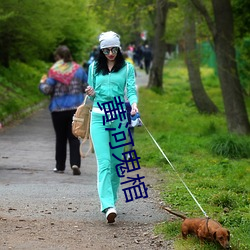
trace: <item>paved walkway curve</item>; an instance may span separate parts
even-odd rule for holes
[[[109,249],[138,249],[138,245],[142,249],[167,249],[172,249],[169,242],[162,241],[160,237],[155,237],[153,233],[153,227],[155,223],[165,221],[168,215],[160,209],[157,190],[151,188],[159,181],[156,171],[145,169],[141,170],[149,189],[149,198],[126,203],[122,192],[117,206],[118,212],[118,217],[116,222],[113,226],[107,225],[104,215],[100,213],[99,200],[97,195],[96,180],[96,162],[94,154],[82,160],[82,176],[73,176],[68,163],[64,174],[55,174],[52,170],[55,164],[54,157],[54,133],[49,112],[47,107],[42,109],[11,127],[0,129],[0,249]],[[139,87],[148,77],[141,73],[137,77]]]

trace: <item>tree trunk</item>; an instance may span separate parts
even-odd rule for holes
[[[155,34],[153,48],[153,59],[152,66],[150,71],[148,87],[150,88],[152,87],[156,87],[162,89],[163,87],[163,79],[162,81],[164,64],[166,49],[166,44],[164,40],[165,29],[166,25],[166,20],[168,9],[168,1],[166,0],[157,0],[156,12],[155,21]]]
[[[240,84],[237,68],[234,44],[233,19],[232,8],[229,0],[212,0],[215,24],[213,21],[203,3],[199,0],[191,0],[194,5],[204,17],[211,32],[212,33],[218,68],[218,73],[221,87],[227,122],[228,130],[231,132],[239,134],[250,134],[250,125],[244,99],[243,91]]]
[[[234,132],[238,134],[246,134],[250,133],[250,126],[249,122],[242,89],[239,79],[237,68],[235,50],[234,46],[233,27],[233,20],[232,9],[230,4],[230,0],[212,0],[213,8],[215,19],[215,26],[216,32],[214,36],[214,42],[217,61],[218,67],[218,73],[221,85],[222,92],[226,116],[227,120],[228,128],[230,132]]]
[[[202,83],[200,72],[200,58],[196,46],[196,37],[195,18],[189,14],[193,11],[192,6],[187,6],[186,18],[185,19],[185,49],[186,61],[188,72],[190,85],[193,98],[197,108],[200,113],[206,113],[210,114],[219,112],[216,106],[211,100],[207,94]]]

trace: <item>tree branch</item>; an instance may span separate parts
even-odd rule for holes
[[[214,38],[216,34],[216,29],[215,25],[206,8],[204,4],[199,0],[190,0],[194,6],[201,14],[205,19],[209,29],[211,32],[213,36]]]

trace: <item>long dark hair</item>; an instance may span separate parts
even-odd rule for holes
[[[96,73],[98,74],[100,73],[104,75],[109,74],[109,71],[107,63],[107,59],[105,55],[103,53],[101,49],[98,57],[96,65]],[[115,59],[115,64],[112,70],[112,72],[117,72],[126,65],[125,60],[119,48],[117,54],[117,55]]]

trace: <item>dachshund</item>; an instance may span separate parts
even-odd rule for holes
[[[185,216],[176,212],[174,212],[170,209],[165,207],[163,207],[163,209],[174,215],[183,219],[183,222],[181,228],[182,235],[183,239],[187,239],[187,235],[190,234],[196,235],[200,240],[201,242],[205,240],[218,242],[223,248],[224,249],[231,249],[229,242],[230,240],[230,233],[228,229],[222,227],[220,223],[209,218],[188,218]]]

